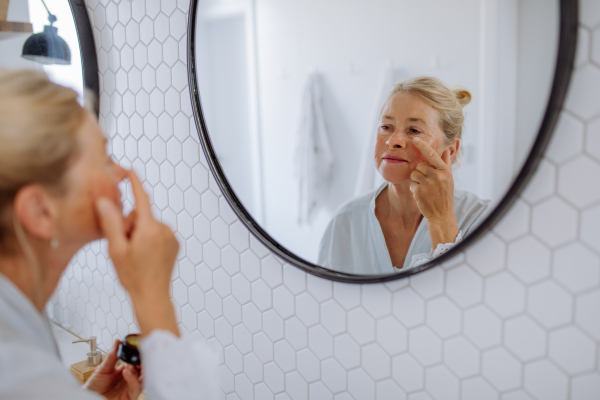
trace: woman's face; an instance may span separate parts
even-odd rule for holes
[[[87,112],[86,118],[79,130],[78,135],[80,150],[78,158],[74,161],[66,175],[67,194],[61,198],[60,229],[60,241],[70,241],[74,244],[84,244],[102,237],[99,222],[96,215],[96,200],[101,197],[109,198],[118,208],[122,210],[121,193],[118,185],[127,175],[127,171],[117,165],[107,153],[106,148],[106,138],[93,116]]]
[[[377,169],[385,181],[395,184],[406,182],[411,183],[410,175],[416,168],[417,164],[428,161],[412,142],[415,137],[421,138],[440,155],[449,147],[453,146],[454,150],[451,155],[453,159],[458,148],[458,142],[446,147],[443,140],[444,135],[439,125],[437,111],[416,95],[400,92],[389,99],[383,108],[377,133],[375,152],[375,162]]]

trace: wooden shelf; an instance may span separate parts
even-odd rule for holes
[[[32,33],[33,31],[31,23],[16,22],[8,21],[0,21],[0,32],[17,33]]]
[[[32,24],[30,23],[17,22],[7,21],[0,21],[0,40],[9,39],[14,37],[19,36],[25,35],[33,33]]]

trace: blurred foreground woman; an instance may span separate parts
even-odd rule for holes
[[[143,338],[140,347],[142,353],[144,385],[148,399],[216,399],[216,360],[205,344],[191,338],[180,338],[174,310],[170,300],[169,283],[179,246],[172,231],[152,217],[149,199],[136,174],[117,166],[106,153],[106,139],[93,114],[81,106],[74,91],[53,83],[41,71],[0,71],[0,399],[137,399],[142,389],[141,372],[129,365],[116,367],[116,345],[82,390],[61,362],[44,309],[70,260],[80,248],[91,241],[107,237],[109,252],[121,283],[130,295]],[[121,194],[117,184],[125,179],[130,179],[136,202],[135,210],[125,218],[122,214]]]

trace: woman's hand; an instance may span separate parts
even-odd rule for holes
[[[105,236],[108,240],[108,250],[121,283],[130,294],[139,324],[143,335],[147,335],[154,329],[169,330],[178,337],[179,333],[172,304],[170,300],[169,289],[172,272],[178,251],[179,245],[171,229],[166,225],[155,220],[152,214],[149,198],[136,174],[131,170],[129,176],[137,207],[126,219],[114,204],[104,197],[97,201],[97,209],[101,227]]]
[[[435,150],[419,138],[414,138],[413,143],[427,159],[428,163],[419,163],[415,171],[411,173],[412,184],[411,182],[410,189],[422,215],[427,219],[433,250],[438,244],[453,243],[459,232],[454,210],[454,186],[451,163],[450,150],[445,150],[440,157]]]
[[[123,364],[116,368],[119,341],[117,340],[112,350],[86,383],[84,387],[101,395],[110,400],[137,400],[142,391],[142,383],[140,370],[133,366],[128,364]]]

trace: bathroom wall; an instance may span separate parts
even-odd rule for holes
[[[406,280],[374,285],[348,285],[319,279],[281,262],[249,235],[222,197],[201,154],[191,114],[186,72],[186,35],[187,1],[89,0],[87,4],[94,29],[101,73],[101,123],[110,137],[112,154],[124,165],[132,166],[142,175],[154,201],[156,214],[175,228],[183,246],[173,278],[173,300],[180,318],[182,331],[204,337],[222,353],[221,386],[228,399],[370,399],[580,399],[591,399],[600,393],[599,355],[600,331],[600,75],[600,1],[582,0],[577,67],[557,131],[533,181],[503,221],[477,244],[451,262]],[[69,267],[47,311],[55,321],[82,336],[97,335],[106,349],[114,339],[136,330],[131,306],[106,255],[104,244],[93,243],[80,252]]]
[[[20,57],[24,43],[31,34],[25,33],[19,33],[19,34],[4,32],[0,32],[0,54],[5,55],[0,60],[0,66],[6,68],[35,68],[42,69],[33,62]],[[6,20],[14,22],[30,22],[29,10],[27,0],[12,0],[9,4],[8,12]]]

